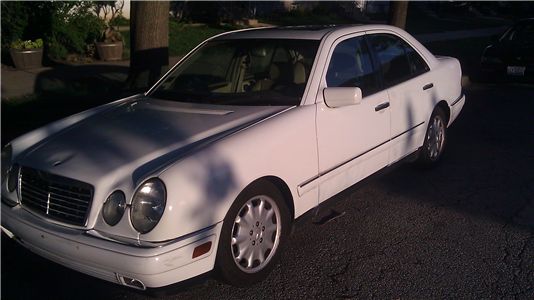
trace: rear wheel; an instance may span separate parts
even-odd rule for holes
[[[220,238],[217,259],[217,269],[224,279],[232,285],[241,286],[246,286],[260,281],[266,277],[275,265],[283,245],[290,231],[290,214],[282,195],[275,185],[267,181],[261,181],[245,189],[238,197],[230,209],[225,218]]]
[[[439,161],[443,153],[443,152],[447,138],[446,118],[444,113],[441,109],[437,108],[433,113],[430,119],[430,122],[425,136],[425,140],[423,145],[419,153],[418,162],[423,165],[429,166],[433,165]]]

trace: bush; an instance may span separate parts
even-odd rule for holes
[[[10,47],[11,43],[19,39],[24,40],[33,39],[44,37],[45,50],[51,58],[64,59],[70,53],[86,55],[87,45],[95,42],[100,36],[104,28],[104,22],[90,12],[94,3],[89,1],[63,1],[43,2],[1,2],[2,44],[3,49]]]
[[[104,27],[103,21],[97,16],[91,13],[89,9],[91,4],[83,2],[51,2],[52,10],[52,22],[49,35],[48,34],[49,57],[64,59],[68,53],[73,53],[82,55],[86,54],[87,45],[93,43],[99,38]]]
[[[1,40],[2,48],[7,48],[13,41],[22,39],[24,36],[24,32],[28,25],[28,19],[27,6],[22,2],[7,2],[3,1],[1,4]]]
[[[41,39],[36,39],[35,41],[29,40],[24,41],[19,39],[11,43],[10,47],[14,49],[24,50],[31,49],[38,49],[43,47],[43,40]]]
[[[110,20],[109,25],[112,26],[129,26],[130,24],[130,20],[121,15],[120,15]]]

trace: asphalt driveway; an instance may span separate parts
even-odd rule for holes
[[[235,288],[210,280],[192,286],[166,299],[245,299],[418,298],[505,298],[534,299],[534,86],[507,84],[473,84],[466,90],[467,102],[458,120],[450,129],[446,153],[440,166],[431,170],[420,170],[410,165],[402,165],[362,185],[353,187],[337,196],[333,209],[341,216],[319,225],[307,220],[297,226],[280,263],[266,281],[248,288]],[[2,299],[143,299],[147,296],[67,269],[36,256],[2,236]]]

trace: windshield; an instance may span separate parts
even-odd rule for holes
[[[225,105],[296,105],[300,103],[317,50],[320,41],[310,40],[266,39],[234,39],[232,40],[212,41],[207,43],[185,60],[151,93],[152,97],[181,102],[202,103]]]

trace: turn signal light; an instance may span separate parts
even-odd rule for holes
[[[210,240],[209,242],[202,244],[196,247],[193,252],[192,257],[193,259],[209,252],[211,248],[212,244],[212,243]]]

